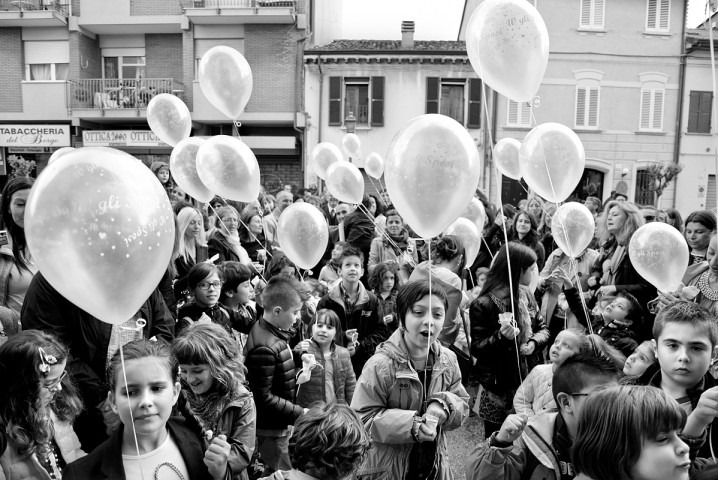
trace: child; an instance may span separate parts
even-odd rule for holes
[[[290,444],[292,463],[292,470],[278,472],[263,480],[329,480],[350,478],[360,465],[371,445],[369,436],[359,418],[348,406],[339,404],[317,405],[296,421]]]
[[[65,369],[69,358],[69,350],[53,336],[38,330],[26,330],[11,337],[0,348],[0,376],[3,380],[3,387],[0,391],[0,468],[0,478],[11,480],[17,478],[38,479],[61,478],[66,464],[84,456],[79,440],[72,428],[73,421],[82,409],[82,402]]]
[[[685,423],[685,414],[674,400],[660,390],[653,387],[624,385],[596,392],[585,400],[572,453],[572,458],[577,474],[576,480],[688,480],[691,463],[689,459],[689,448],[678,436]]]
[[[186,328],[180,336],[173,341],[172,347],[180,365],[181,381],[183,388],[179,404],[181,413],[187,418],[196,421],[201,432],[201,436],[206,439],[206,445],[215,437],[222,435],[226,437],[231,449],[226,464],[228,478],[235,480],[248,478],[246,470],[250,462],[254,448],[256,412],[252,395],[244,386],[244,366],[241,362],[240,351],[236,344],[223,328],[215,324],[195,324]]]
[[[295,358],[300,357],[303,365],[313,364],[309,372],[304,371],[299,375],[296,402],[303,407],[310,407],[315,401],[350,403],[355,389],[356,379],[352,366],[350,356],[350,351],[346,348],[336,345],[334,337],[342,335],[341,326],[338,316],[331,310],[324,309],[317,312],[313,321],[310,325],[312,335],[311,340],[304,340],[295,347]]]
[[[172,199],[172,191],[174,186],[171,178],[170,167],[166,162],[159,161],[155,161],[151,164],[150,168],[152,172],[158,179],[162,185],[166,192],[169,198]]]
[[[487,278],[489,272],[489,268],[485,267],[480,267],[476,269],[475,275],[476,281],[474,286],[471,292],[474,298],[478,298],[479,297]]]
[[[365,363],[373,355],[377,345],[387,338],[387,331],[382,318],[381,307],[375,295],[365,289],[360,280],[364,272],[363,266],[364,260],[363,254],[356,248],[349,246],[343,249],[341,260],[342,269],[341,274],[342,280],[318,304],[317,309],[327,308],[335,312],[339,316],[344,336],[336,339],[337,344],[343,346],[353,343],[356,349],[352,359],[355,374],[359,376]]]
[[[532,369],[516,392],[513,401],[514,410],[520,414],[525,414],[529,419],[540,412],[556,410],[556,405],[552,396],[551,387],[551,380],[556,369],[560,365],[570,356],[588,349],[589,345],[588,339],[580,330],[568,329],[560,332],[557,336],[554,343],[549,350],[549,364],[538,365]]]
[[[178,314],[177,332],[178,336],[184,328],[196,322],[211,322],[219,324],[234,336],[233,329],[242,333],[248,333],[252,325],[250,316],[243,316],[233,310],[223,307],[219,302],[222,283],[218,267],[210,263],[202,262],[192,266],[187,277],[188,285],[194,296],[194,301],[180,307]]]
[[[622,355],[629,357],[638,346],[631,327],[635,328],[639,326],[642,313],[642,308],[634,296],[626,292],[619,292],[609,304],[604,308],[602,313],[596,314],[589,312],[587,318],[577,289],[573,287],[571,280],[562,269],[558,269],[559,277],[563,280],[564,290],[569,307],[580,323],[588,328],[589,321],[593,331],[599,335],[611,346],[621,351]]]
[[[295,332],[294,326],[298,319],[302,304],[296,282],[279,275],[269,280],[262,294],[264,314],[252,327],[247,340],[246,355],[247,378],[254,397],[257,413],[257,447],[266,466],[264,476],[278,470],[286,470],[291,467],[288,449],[290,427],[305,410],[293,401],[295,386],[295,366],[288,343]]]
[[[397,278],[398,272],[397,263],[380,263],[376,265],[369,279],[369,284],[377,298],[381,306],[383,314],[383,321],[390,333],[397,329],[399,323],[395,313],[396,298],[398,290]]]
[[[119,414],[122,424],[111,437],[87,456],[67,466],[62,479],[97,479],[102,478],[153,479],[165,474],[187,479],[225,479],[226,464],[230,449],[223,434],[214,438],[206,454],[199,436],[191,430],[180,420],[170,418],[173,407],[178,399],[181,387],[178,379],[179,365],[168,344],[141,339],[130,342],[123,347],[124,363],[119,350],[112,358],[108,369],[109,397],[113,411]]]
[[[331,290],[341,281],[341,263],[342,253],[344,249],[350,245],[346,242],[340,241],[335,244],[331,252],[331,259],[321,270],[318,279],[319,281],[324,282],[328,289]]]
[[[653,327],[653,339],[652,343],[658,362],[647,369],[645,373],[639,378],[638,383],[659,387],[678,402],[688,415],[681,437],[691,448],[691,458],[698,456],[708,458],[712,456],[711,445],[718,445],[718,427],[714,421],[718,413],[718,388],[714,388],[717,384],[709,372],[712,356],[718,340],[715,318],[709,311],[697,304],[685,301],[677,301],[662,309],[657,315]],[[706,429],[709,438],[703,442]]]
[[[623,369],[624,374],[637,377],[641,376],[652,365],[656,362],[656,356],[651,341],[648,340],[641,343],[636,349],[628,358],[625,363]]]
[[[251,281],[252,272],[248,267],[238,262],[230,262],[219,264],[219,272],[223,281],[221,289],[219,302],[223,306],[232,311],[241,318],[241,324],[251,326],[263,314],[263,309],[252,300],[253,288]],[[239,337],[240,343],[240,352],[243,352],[246,341],[246,334],[242,333]]]

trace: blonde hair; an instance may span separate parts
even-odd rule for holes
[[[623,246],[627,246],[633,234],[639,228],[645,224],[645,221],[639,210],[634,204],[627,202],[611,201],[606,206],[603,213],[600,218],[598,231],[599,230],[601,237],[601,244],[609,239],[611,235],[608,231],[606,226],[608,216],[613,208],[617,208],[623,212],[626,216],[626,220],[622,229],[615,236],[617,243]]]
[[[188,260],[196,261],[195,250],[195,246],[203,246],[206,244],[205,237],[205,233],[202,215],[200,211],[193,207],[183,207],[177,215],[177,234],[179,241],[178,255]],[[188,240],[185,235],[186,231],[196,214],[199,216],[200,226],[200,236],[195,240]]]

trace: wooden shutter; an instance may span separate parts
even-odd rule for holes
[[[593,0],[593,19],[592,26],[599,28],[604,28],[604,14],[605,4],[604,0]]]
[[[469,79],[469,92],[468,123],[467,128],[481,128],[481,104],[482,96],[481,79]]]
[[[648,0],[647,21],[647,29],[662,30],[669,30],[669,26],[670,0]]]
[[[641,101],[640,124],[640,129],[644,130],[651,128],[651,89],[643,89],[641,93]]]
[[[588,113],[588,127],[598,127],[599,105],[599,91],[597,87],[592,87],[588,89],[589,96]]]
[[[370,126],[384,126],[384,91],[385,77],[371,77],[371,109]]]
[[[342,85],[342,77],[330,77],[329,97],[329,126],[342,126],[341,105],[342,101],[341,97]]]
[[[524,126],[531,126],[532,122],[532,108],[530,102],[524,102],[519,104],[520,114],[520,124]]]
[[[518,102],[508,99],[508,103],[507,122],[508,125],[515,125],[519,123],[519,106]]]
[[[658,20],[658,28],[662,30],[669,30],[669,20],[670,4],[670,0],[658,0],[660,3],[660,10]]]
[[[697,132],[702,133],[710,133],[712,124],[712,100],[713,92],[700,92],[699,110],[697,126]]]
[[[426,114],[435,113],[439,113],[440,84],[440,79],[437,77],[428,77],[427,80],[426,110]]]
[[[688,117],[687,132],[692,133],[699,133],[699,123],[700,107],[701,95],[705,92],[695,91],[691,91],[689,97],[689,112]]]
[[[656,89],[654,92],[654,103],[652,111],[653,116],[652,123],[652,128],[655,130],[662,130],[663,105],[664,99],[664,91]]]
[[[580,26],[585,27],[591,26],[591,12],[592,0],[580,0]]]
[[[586,126],[586,99],[587,89],[584,87],[577,87],[576,104],[576,110],[575,123],[577,127],[582,127]]]

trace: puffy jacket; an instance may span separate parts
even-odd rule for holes
[[[351,358],[347,349],[333,343],[330,360],[333,365],[333,383],[335,396],[338,402],[351,403],[356,384],[356,378],[351,362]],[[310,380],[298,387],[296,398],[296,403],[304,407],[309,408],[316,401],[326,402],[326,383],[325,378],[326,362],[319,345],[313,340],[309,340],[309,349],[306,353],[313,354],[321,368],[313,367]],[[297,346],[294,351],[296,365],[301,364],[301,356],[304,352]]]
[[[520,414],[526,414],[529,418],[541,412],[556,410],[556,406],[553,396],[552,390],[553,368],[553,364],[546,364],[534,367],[525,379],[515,394],[513,402],[514,410]]]
[[[288,343],[291,333],[282,331],[262,318],[253,325],[247,339],[245,363],[250,388],[253,394],[257,411],[257,429],[269,429],[276,430],[283,429],[292,424],[303,412],[303,408],[293,402],[295,386],[295,364]]]
[[[367,362],[359,379],[351,406],[360,416],[372,438],[373,444],[362,466],[357,472],[357,478],[385,478],[395,480],[406,478],[409,456],[414,443],[411,433],[414,416],[419,415],[424,401],[424,391],[417,372],[411,365],[407,348],[401,330],[396,330],[389,339],[377,348],[377,353]],[[435,358],[429,389],[430,395],[428,400],[437,399],[447,411],[448,417],[440,428],[437,437],[436,463],[438,467],[438,479],[453,479],[450,467],[446,464],[447,444],[445,432],[458,428],[468,417],[468,395],[461,383],[461,376],[455,354],[436,341],[431,347]]]
[[[510,446],[502,448],[490,445],[496,433],[477,447],[468,460],[466,468],[466,480],[480,480],[484,479],[499,480],[561,480],[561,472],[556,451],[553,446],[553,436],[557,413],[542,413],[530,419],[522,435]]]
[[[7,442],[7,446],[0,459],[0,480],[50,480],[51,478],[45,469],[40,463],[35,454],[19,455],[11,439],[2,432]],[[51,411],[54,430],[54,439],[64,460],[68,464],[87,455],[81,448],[79,440],[74,432],[71,424],[57,419]]]
[[[355,375],[359,376],[365,363],[374,353],[377,346],[388,337],[388,331],[383,321],[383,313],[380,305],[375,295],[367,291],[360,282],[358,286],[359,290],[356,303],[352,314],[347,314],[342,291],[342,283],[340,283],[320,300],[317,306],[317,311],[324,308],[332,310],[339,316],[343,333],[350,329],[356,329],[358,334],[358,343],[355,355],[351,358],[354,369]],[[347,340],[343,334],[334,339],[341,346],[346,346]]]

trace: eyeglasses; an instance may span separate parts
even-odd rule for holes
[[[207,291],[211,287],[215,288],[213,289],[218,289],[222,287],[222,282],[214,282],[210,283],[206,282],[200,282],[196,285],[201,289],[199,290]]]
[[[67,372],[66,370],[62,372],[62,373],[58,379],[50,383],[46,383],[42,386],[48,390],[52,391],[56,389],[66,377],[67,376]]]

